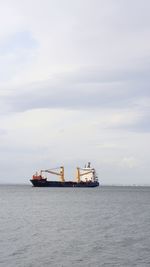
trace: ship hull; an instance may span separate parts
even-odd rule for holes
[[[98,181],[92,182],[80,182],[80,183],[69,181],[62,182],[58,181],[49,181],[42,179],[44,180],[30,180],[30,181],[34,187],[81,187],[85,188],[90,187],[95,187],[99,186],[99,182]]]

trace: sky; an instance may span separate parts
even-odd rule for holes
[[[28,183],[33,174],[37,170],[64,166],[66,180],[75,178],[75,170],[77,166],[83,167],[89,160],[96,169],[101,184],[112,185],[150,185],[150,164],[149,160],[150,148],[150,20],[149,12],[150,8],[150,0],[78,0],[74,1],[64,0],[0,0],[0,123],[0,183]]]

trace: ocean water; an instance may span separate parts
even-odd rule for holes
[[[29,185],[0,185],[0,267],[45,267],[49,266],[56,267],[72,267],[125,266],[150,266],[150,187],[112,187],[86,188],[34,188]]]

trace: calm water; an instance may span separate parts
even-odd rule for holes
[[[84,189],[82,188],[34,188],[31,186],[8,186],[0,185],[0,267],[42,267],[49,266],[56,267],[74,267],[79,266],[83,267],[112,266],[150,266],[150,188],[142,187],[105,187]]]

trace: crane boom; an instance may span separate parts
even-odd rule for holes
[[[86,175],[90,173],[93,173],[93,169],[84,173],[81,174],[80,171],[81,168],[78,167],[76,168],[77,172],[76,177],[78,183],[82,181],[81,180],[80,177]]]
[[[64,173],[64,168],[62,165],[60,168],[60,172],[56,172],[49,169],[45,170],[41,170],[41,173],[44,172],[57,175],[60,176],[61,181],[64,182],[65,182]]]
[[[60,173],[49,170],[41,170],[41,172],[51,173],[52,174],[59,175],[60,177]]]

